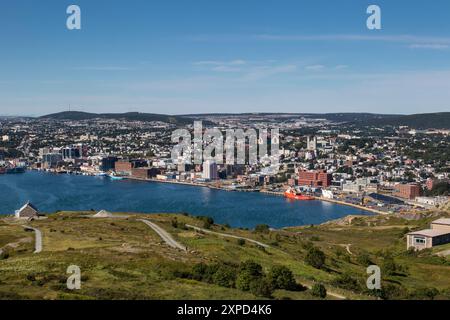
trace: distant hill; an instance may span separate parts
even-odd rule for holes
[[[335,122],[353,123],[362,126],[383,126],[387,125],[396,126],[406,126],[417,129],[427,129],[431,128],[440,129],[450,129],[450,112],[404,115],[361,113],[327,113],[323,114],[303,113],[230,113],[204,114],[170,115],[132,112],[128,113],[107,113],[101,114],[73,111],[68,112],[62,112],[39,117],[42,119],[67,120],[86,120],[99,118],[102,119],[114,119],[118,120],[122,119],[130,121],[142,121],[146,122],[157,121],[179,125],[193,124],[193,118],[200,118],[211,116],[273,116],[273,118],[281,117],[286,118],[294,118],[298,117],[324,119]],[[211,123],[208,121],[204,122],[205,126]]]
[[[378,114],[366,113],[326,113],[322,114],[318,113],[211,113],[207,114],[188,114],[182,116],[198,118],[212,116],[219,116],[223,117],[230,116],[245,116],[249,117],[268,116],[290,118],[290,117],[295,118],[299,117],[320,119],[324,119],[337,122],[348,122],[369,120],[389,118],[398,117],[399,115]]]
[[[417,129],[428,129],[432,128],[437,129],[450,129],[450,112],[445,112],[441,113],[435,113],[421,114],[407,115],[397,116],[381,117],[377,119],[369,119],[362,121],[361,125],[379,125],[406,126]]]
[[[193,120],[189,118],[182,116],[176,116],[159,114],[143,113],[136,112],[122,113],[106,113],[100,114],[83,112],[75,111],[69,111],[67,112],[63,112],[52,114],[46,115],[39,118],[42,119],[65,120],[73,120],[75,121],[97,119],[108,119],[134,121],[140,121],[147,122],[158,121],[168,123],[181,125],[186,124],[192,124]]]

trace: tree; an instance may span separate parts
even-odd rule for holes
[[[257,263],[253,261],[249,260],[240,264],[239,268],[239,272],[236,279],[236,288],[237,288],[243,291],[250,291],[250,286],[253,281],[258,281],[263,278],[262,267]]]
[[[320,283],[316,283],[312,286],[311,293],[312,295],[318,297],[323,298],[321,299],[326,298],[327,294],[327,291],[324,285]]]
[[[294,290],[297,288],[297,284],[295,280],[294,276],[291,270],[284,266],[273,266],[269,271],[267,275],[268,280],[274,289]]]
[[[214,284],[224,287],[232,288],[235,286],[236,276],[236,272],[234,268],[224,265],[220,265],[217,269],[213,276],[212,275],[212,280]]]
[[[260,224],[255,227],[255,232],[260,233],[268,233],[270,231],[270,227],[266,224]]]
[[[195,280],[200,281],[204,281],[210,283],[214,282],[213,281],[213,277],[216,272],[218,268],[218,265],[208,265],[203,263],[199,263],[195,265],[194,265],[192,269],[192,278]]]
[[[320,249],[313,247],[308,250],[305,260],[306,263],[314,267],[315,268],[319,269],[323,268],[325,264],[325,260],[326,256],[325,255]]]
[[[203,228],[207,229],[211,229],[210,228],[214,223],[214,222],[213,218],[206,216],[199,216],[198,219],[202,221],[203,221]]]

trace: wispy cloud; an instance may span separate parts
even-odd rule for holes
[[[279,74],[296,72],[294,71],[298,70],[296,65],[282,65],[278,66],[264,66],[252,68],[249,72],[246,73],[242,79],[242,80],[247,81],[258,80]]]
[[[72,70],[91,71],[128,71],[133,70],[132,68],[119,66],[86,66],[82,67],[73,67]]]
[[[293,72],[297,70],[297,65],[291,64],[277,65],[275,60],[267,61],[248,61],[241,59],[235,59],[237,60],[226,61],[212,60],[198,61],[193,63],[193,65],[207,67],[207,70],[215,72],[230,73],[240,73],[239,79],[236,80],[247,81],[258,80],[272,76],[277,74]]]
[[[435,43],[437,44],[413,44],[409,45],[409,48],[414,49],[423,49],[440,50],[445,50],[449,48],[450,48],[450,46],[447,44],[439,44]]]
[[[217,66],[212,68],[213,71],[220,72],[239,72],[243,70],[240,68],[224,65],[219,65]]]
[[[214,35],[210,35],[192,36],[187,39],[192,41],[205,42],[230,42],[255,41],[275,41],[308,42],[315,41],[319,42],[346,41],[351,42],[366,41],[399,43],[415,45],[413,44],[426,45],[450,45],[450,37],[422,36],[403,34],[380,35],[362,34],[318,34],[314,35],[294,34],[265,34],[229,35],[231,34],[223,35],[218,34]]]
[[[238,60],[224,61],[209,60],[203,61],[199,61],[192,63],[195,65],[202,66],[232,66],[245,65],[247,62],[245,60],[237,59]]]
[[[411,35],[369,35],[347,34],[310,35],[282,35],[263,34],[254,36],[256,39],[278,41],[374,41],[389,42],[421,44],[450,44],[450,37],[415,36]]]
[[[350,67],[347,65],[337,65],[333,68],[336,70],[340,70],[347,69]]]
[[[306,70],[311,71],[317,71],[324,70],[325,68],[325,66],[320,64],[317,64],[313,65],[309,65],[305,67]]]

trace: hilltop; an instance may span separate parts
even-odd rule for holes
[[[130,121],[134,121],[151,122],[156,121],[168,123],[181,125],[186,124],[192,124],[193,120],[186,117],[160,114],[146,113],[133,112],[123,113],[104,113],[100,114],[75,111],[68,111],[46,115],[39,118],[40,119],[67,120],[79,121],[83,120],[102,119],[125,120]]]
[[[374,295],[365,288],[367,264],[377,264],[383,269],[383,290],[376,295],[387,299],[450,299],[450,259],[434,255],[450,249],[448,245],[419,253],[405,252],[405,232],[428,225],[435,215],[412,221],[392,216],[355,217],[322,225],[270,230],[264,225],[253,230],[237,229],[215,224],[210,219],[186,215],[152,214],[121,214],[121,218],[88,218],[93,212],[61,212],[27,224],[43,232],[43,252],[33,255],[33,233],[26,232],[19,222],[6,218],[0,220],[0,248],[7,252],[0,254],[0,299],[257,299],[266,298],[281,299],[319,299],[310,288],[315,283],[322,283],[328,291],[327,299],[375,299]],[[74,264],[81,268],[82,288],[78,292],[66,289],[66,268]],[[265,286],[281,266],[288,267],[296,284],[283,273],[283,284],[287,288],[267,291]],[[186,251],[171,247],[154,230],[138,219],[145,219],[158,226],[185,247]],[[262,275],[262,279],[246,288],[239,274],[249,268]]]
[[[420,129],[450,129],[450,112],[444,112],[442,113],[433,113],[423,114],[405,115],[399,116],[381,117],[377,119],[369,119],[362,122],[362,125],[380,125],[403,126],[407,126],[411,128]]]

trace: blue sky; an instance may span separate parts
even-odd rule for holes
[[[450,111],[450,2],[446,0],[422,1],[405,0],[387,1],[344,0],[340,1],[262,0],[113,0],[47,0],[43,1],[16,0],[0,2],[0,115],[40,115],[69,109],[90,112],[123,112],[134,111],[176,114],[213,112],[347,112],[414,113]],[[69,32],[66,27],[66,8],[71,4],[80,5],[82,12],[82,30]],[[380,5],[382,12],[382,30],[369,31],[366,27],[366,9],[371,4]]]

